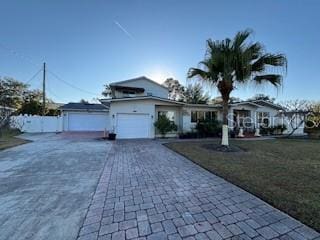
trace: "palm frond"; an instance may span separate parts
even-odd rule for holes
[[[234,49],[238,49],[241,48],[247,39],[252,33],[253,31],[249,29],[246,29],[246,30],[238,32],[234,38],[233,41],[233,47]]]
[[[276,74],[267,74],[263,75],[259,75],[254,77],[253,80],[258,84],[269,83],[276,87],[277,87],[281,86],[282,82],[282,75]]]
[[[188,72],[187,76],[189,79],[193,78],[197,76],[205,80],[207,80],[209,77],[208,72],[204,70],[197,68],[190,68]]]
[[[252,62],[252,67],[251,67],[253,72],[261,72],[265,70],[265,68],[267,65],[277,67],[282,67],[286,69],[287,67],[287,62],[286,57],[282,54],[271,54],[267,53],[258,58],[253,64]]]

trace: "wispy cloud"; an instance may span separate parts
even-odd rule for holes
[[[124,33],[130,38],[133,39],[133,37],[121,24],[117,21],[115,20],[113,21],[116,26]]]

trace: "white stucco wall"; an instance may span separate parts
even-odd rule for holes
[[[182,110],[182,121],[183,125],[182,128],[183,132],[187,132],[192,131],[195,129],[196,125],[196,123],[192,123],[191,120],[191,111],[209,111],[216,112],[217,116],[217,120],[220,120],[221,117],[218,109],[217,108],[209,107],[200,107],[202,106],[197,107],[185,106]]]
[[[168,89],[165,88],[157,84],[145,79],[136,79],[138,80],[130,81],[126,82],[117,84],[116,85],[122,86],[135,87],[139,88],[143,88],[145,89],[144,93],[140,94],[137,94],[137,96],[146,96],[149,94],[147,93],[152,93],[152,96],[154,96],[167,99],[168,97]],[[119,93],[116,93],[117,97],[120,97]]]

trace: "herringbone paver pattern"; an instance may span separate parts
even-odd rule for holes
[[[279,239],[283,240],[296,239],[320,239],[320,235],[316,232],[243,190],[210,173],[181,156],[166,148],[156,141],[138,140],[134,141],[116,141],[110,154],[83,224],[80,230],[78,240],[127,239],[199,239],[210,239],[214,240],[225,239],[254,239],[258,240],[269,239]]]

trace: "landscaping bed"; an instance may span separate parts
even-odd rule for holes
[[[219,152],[209,148],[207,144],[217,145],[220,141],[205,141],[175,142],[166,144],[166,146],[183,155],[197,164],[214,173],[250,192],[308,225],[320,231],[320,140],[286,139],[279,139],[275,140],[255,141],[230,141],[234,148],[242,149],[245,151],[233,152]]]

